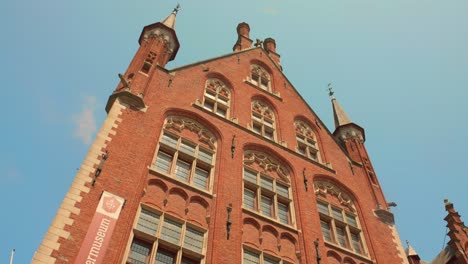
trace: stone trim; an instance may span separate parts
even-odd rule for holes
[[[289,184],[290,184],[290,174],[288,169],[282,165],[277,160],[270,156],[262,152],[256,151],[248,150],[244,152],[244,157],[243,164],[248,165],[253,163],[257,163],[266,172],[270,171],[274,171],[279,175],[282,180]]]
[[[395,245],[398,252],[398,256],[402,259],[401,264],[409,264],[406,255],[404,248],[401,242],[401,240],[397,230],[396,226],[392,224],[393,225],[388,225],[392,233],[392,239]]]
[[[80,209],[78,205],[81,201],[83,196],[90,192],[89,184],[92,180],[91,176],[94,172],[100,161],[98,158],[102,153],[102,149],[106,148],[108,144],[112,139],[109,135],[115,135],[118,124],[123,121],[119,116],[127,107],[122,104],[120,100],[116,100],[112,106],[104,122],[79,169],[71,186],[58,210],[56,215],[42,241],[34,255],[31,263],[36,264],[55,263],[57,259],[51,255],[60,248],[60,238],[67,240],[70,238],[70,232],[66,231],[66,226],[72,226],[74,222],[72,215],[80,215]]]
[[[315,182],[314,183],[314,189],[316,196],[323,195],[321,196],[326,196],[326,194],[329,194],[336,197],[339,201],[342,206],[349,208],[352,212],[356,211],[353,205],[353,202],[349,196],[343,191],[338,187],[331,183],[326,181],[317,181]]]

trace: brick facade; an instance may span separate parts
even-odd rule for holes
[[[132,244],[139,244],[152,248],[147,263],[153,263],[158,253],[174,256],[177,262],[198,263],[247,263],[249,256],[265,263],[317,263],[315,240],[319,239],[318,250],[322,264],[349,263],[399,264],[407,262],[396,228],[364,145],[364,140],[356,137],[341,138],[336,135],[348,127],[340,127],[332,134],[282,73],[274,39],[267,39],[265,48],[260,45],[252,46],[248,35],[249,27],[244,23],[238,27],[239,40],[234,47],[235,52],[170,70],[163,68],[168,60],[174,59],[179,45],[174,30],[163,22],[144,27],[140,41],[140,46],[107,106],[108,115],[56,217],[33,259],[33,263],[73,263],[83,242],[103,191],[118,195],[126,200],[120,215],[103,263],[132,263]],[[215,79],[227,90],[228,108],[218,104],[220,111],[216,114],[205,96],[206,81]],[[314,142],[304,146],[315,149],[308,156],[301,152],[297,137],[296,121],[301,121],[309,127]],[[264,120],[256,124],[252,116],[252,103],[255,99],[263,103],[269,108]],[[160,222],[157,233],[147,234],[139,228],[139,219],[144,217]],[[170,221],[178,223],[174,230],[180,230],[179,244],[162,237]],[[259,65],[268,74],[262,78],[252,74],[252,65]],[[330,215],[319,213],[318,200],[329,205]],[[258,173],[257,183],[249,183],[245,170]],[[331,241],[325,241],[322,225],[330,225]],[[265,177],[272,182],[272,191],[264,190],[262,181]],[[178,147],[162,142],[163,136],[172,136]],[[248,209],[245,192],[252,192],[253,207]],[[196,236],[189,232],[202,235],[202,242],[186,242]],[[202,161],[203,152],[211,153],[213,161]],[[186,154],[183,144],[194,147],[194,154]],[[338,209],[344,218],[340,221],[333,214]],[[101,163],[101,154],[108,152],[108,158]],[[95,172],[98,167],[101,171],[97,178]],[[289,194],[281,193],[283,186]],[[189,170],[185,175],[184,164]]]

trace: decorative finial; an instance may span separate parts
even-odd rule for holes
[[[329,90],[329,95],[332,100],[336,99],[335,98],[334,95],[334,91],[332,89],[334,88],[330,85],[332,84],[330,82],[327,87],[328,92]]]
[[[181,8],[179,2],[175,8],[174,7],[173,13],[177,14],[177,13],[180,9]]]
[[[256,43],[253,45],[256,47],[261,47],[261,46],[263,42],[264,41],[259,40],[261,39],[256,39]]]

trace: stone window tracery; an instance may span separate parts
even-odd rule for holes
[[[274,113],[271,107],[267,104],[263,102],[255,99],[252,103],[252,130],[256,133],[261,135],[271,140],[275,140],[276,136],[275,118]]]
[[[297,144],[297,152],[306,157],[315,161],[321,162],[321,158],[319,154],[318,144],[317,142],[316,135],[308,124],[297,119],[294,123],[295,127]]]
[[[152,167],[153,169],[164,176],[173,178],[179,181],[205,191],[211,191],[212,177],[214,173],[215,147],[215,139],[208,131],[190,119],[174,117],[168,119],[160,139],[158,149],[155,156]],[[176,132],[184,130],[186,128],[195,133],[199,140],[197,142],[179,135],[168,129],[175,128]]]
[[[139,264],[188,264],[197,263],[195,264],[205,263],[204,257],[207,231],[197,226],[195,226],[177,218],[145,206],[141,206],[141,210],[134,230],[134,237],[131,244],[128,258],[126,263]]]
[[[251,74],[250,78],[251,82],[260,88],[269,92],[271,92],[271,78],[269,73],[262,67],[256,64],[252,64],[251,67]]]
[[[315,194],[317,195],[317,206],[320,219],[322,233],[325,241],[336,245],[340,247],[361,255],[367,255],[363,238],[362,229],[359,222],[359,219],[352,201],[345,193],[330,183],[326,182],[316,182],[314,185]]]
[[[286,225],[294,225],[292,197],[290,191],[289,181],[284,181],[281,176],[275,178],[274,174],[284,173],[287,171],[270,158],[264,154],[257,152],[246,152],[244,156],[244,170],[243,177],[244,181],[243,196],[243,207]],[[258,166],[252,166],[253,163],[257,163]]]
[[[207,80],[206,83],[204,98],[203,107],[208,110],[220,116],[227,118],[229,116],[230,100],[231,91],[221,80],[212,78]]]

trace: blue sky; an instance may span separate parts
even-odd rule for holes
[[[366,129],[368,151],[388,201],[394,201],[399,205],[394,211],[401,238],[409,240],[423,259],[431,260],[443,247],[445,230],[443,198],[450,199],[462,216],[468,215],[468,205],[466,196],[468,163],[466,158],[468,121],[468,2],[464,0],[439,1],[431,0],[338,0],[286,1],[282,0],[194,1],[179,0],[182,7],[177,19],[177,32],[181,45],[177,58],[166,67],[171,68],[231,52],[236,39],[235,27],[243,20],[251,25],[251,39],[273,37],[286,75],[328,127],[333,130],[331,105],[326,90],[327,83],[333,83],[336,96],[353,121]],[[0,24],[2,35],[0,46],[0,82],[3,86],[1,107],[2,119],[0,135],[4,139],[0,153],[0,207],[4,211],[0,220],[0,263],[7,263],[11,249],[16,248],[15,263],[28,263],[45,233],[105,115],[104,107],[107,99],[118,83],[117,73],[123,73],[138,47],[137,40],[142,28],[167,16],[175,5],[175,1],[138,1],[106,0],[98,1],[19,0],[0,2]]]

